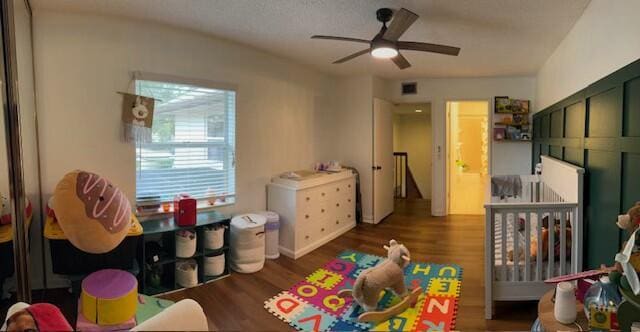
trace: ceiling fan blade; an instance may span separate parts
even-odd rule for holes
[[[398,53],[398,55],[390,59],[401,69],[401,70],[407,68],[411,66],[411,65],[408,61],[402,54]]]
[[[312,38],[310,39],[320,39],[331,40],[346,41],[364,43],[370,44],[372,42],[369,40],[354,38],[344,37],[332,36],[318,35],[314,35],[310,37]]]
[[[394,14],[393,18],[389,26],[386,30],[383,36],[384,39],[392,41],[397,41],[404,32],[418,19],[418,15],[404,8],[402,8]]]
[[[414,42],[398,41],[397,44],[398,49],[419,51],[430,52],[456,56],[460,53],[460,48],[450,46],[434,44],[418,42]]]
[[[370,50],[371,49],[366,49],[361,51],[360,51],[345,57],[335,61],[332,63],[335,64],[343,63],[345,62],[352,59],[364,54],[368,53]]]

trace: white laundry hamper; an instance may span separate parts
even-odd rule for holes
[[[280,256],[279,247],[279,230],[280,226],[279,219],[279,215],[272,211],[263,211],[258,213],[266,218],[265,231],[265,255],[267,259],[276,259]]]
[[[230,266],[234,271],[242,273],[253,273],[262,269],[265,261],[265,239],[264,226],[266,222],[266,217],[256,214],[245,214],[232,217],[230,231]]]

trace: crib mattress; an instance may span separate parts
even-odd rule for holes
[[[500,216],[496,216],[494,223],[494,279],[497,281],[525,281],[525,260],[519,260],[517,266],[518,280],[514,280],[515,263],[509,260],[507,256],[505,259],[506,265],[502,266],[502,255],[501,244],[503,231]],[[509,216],[507,221],[506,238],[507,243],[505,253],[514,249],[514,223],[513,216]],[[537,230],[538,219],[537,214],[531,212],[530,216],[531,238],[537,241]],[[530,277],[527,279],[531,281],[537,280],[536,271],[537,264],[536,259],[530,259]],[[540,280],[548,279],[549,273],[549,261],[542,261],[542,273]],[[561,262],[555,261],[553,266],[553,270],[550,276],[556,276],[560,275],[561,266]],[[525,241],[524,236],[518,236],[519,250],[524,250],[525,246]],[[564,262],[565,273],[570,272],[571,264],[569,259]],[[503,275],[503,270],[506,270],[506,279]],[[524,215],[519,216],[524,218]]]

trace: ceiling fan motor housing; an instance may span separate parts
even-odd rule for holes
[[[389,22],[391,19],[393,15],[393,11],[389,8],[381,8],[377,10],[376,13],[377,20],[383,23]]]

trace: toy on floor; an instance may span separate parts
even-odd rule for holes
[[[20,302],[13,305],[7,312],[8,317],[4,324],[0,330],[5,331],[73,331],[72,327],[66,320],[64,316],[56,306],[48,303],[39,303],[30,305]]]
[[[88,322],[100,325],[120,325],[132,320],[135,316],[138,302],[138,285],[136,277],[130,273],[125,271],[113,269],[105,269],[93,273],[86,277],[82,282],[81,304],[80,305],[83,318]]]
[[[360,315],[358,319],[361,322],[377,322],[386,320],[402,312],[414,304],[422,291],[420,287],[416,288],[409,293],[404,282],[404,268],[410,263],[410,254],[407,248],[403,245],[394,240],[390,240],[389,246],[384,246],[388,253],[387,259],[378,265],[365,270],[357,277],[352,290],[342,290],[337,294],[342,297],[353,296],[354,299],[366,312]],[[382,311],[376,311],[379,299],[380,293],[387,288],[391,289],[397,295],[403,299],[395,305]]]

